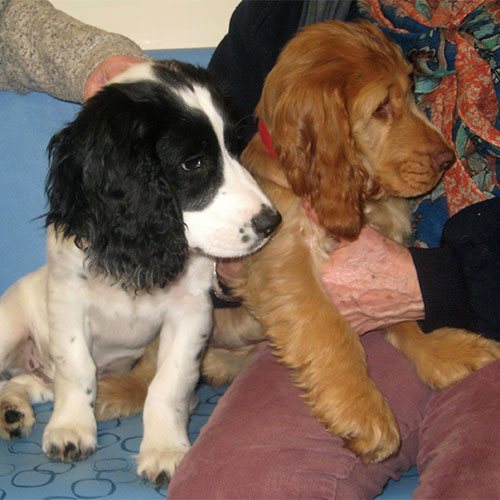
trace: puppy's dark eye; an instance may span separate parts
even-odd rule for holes
[[[186,160],[182,163],[180,165],[181,168],[186,171],[191,171],[202,167],[203,165],[203,157],[201,156],[196,156]]]
[[[410,88],[412,93],[415,93],[416,81],[417,77],[416,73],[412,71],[408,76],[409,76],[410,82]]]
[[[385,118],[391,113],[391,109],[389,101],[389,96],[387,96],[385,100],[379,105],[373,113],[373,117],[378,118]]]

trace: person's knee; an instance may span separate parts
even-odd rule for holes
[[[420,431],[420,446],[418,458],[419,476],[419,486],[415,492],[414,498],[428,499],[433,498],[500,498],[498,466],[500,459],[500,420],[498,416],[498,407],[500,399],[500,360],[473,374],[455,386],[435,394],[429,402]]]
[[[273,498],[371,498],[380,493],[389,478],[398,476],[397,472],[411,467],[415,463],[418,424],[414,409],[420,405],[427,395],[427,391],[411,390],[413,386],[420,386],[411,379],[416,377],[407,361],[400,359],[400,366],[394,363],[399,354],[380,336],[365,342],[373,372],[377,379],[391,378],[385,371],[389,363],[398,370],[399,380],[404,386],[388,395],[394,404],[402,435],[402,446],[398,455],[380,464],[365,466],[344,446],[341,439],[328,433],[323,425],[315,420],[303,400],[299,389],[293,385],[289,370],[278,364],[268,348],[262,346],[256,357],[224,394],[196,442],[175,473],[168,492],[168,499],[208,498]],[[410,391],[399,405],[396,400],[404,389]],[[409,372],[407,377],[402,376],[404,371]],[[413,410],[402,411],[402,407]]]

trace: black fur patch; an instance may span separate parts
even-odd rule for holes
[[[24,418],[24,414],[16,410],[7,410],[4,415],[5,421],[8,424],[12,424],[20,421]]]
[[[212,78],[207,71],[187,64],[166,62],[155,66],[159,81],[142,81],[112,84],[104,88],[84,105],[75,120],[53,137],[49,145],[50,168],[46,185],[49,207],[45,225],[53,224],[66,237],[74,236],[77,246],[86,252],[88,266],[120,282],[124,288],[147,289],[165,286],[182,271],[188,255],[188,246],[184,228],[182,211],[203,210],[210,202],[223,182],[221,149],[210,121],[203,111],[189,107],[176,93],[176,89],[200,84],[210,89],[216,106],[224,117],[223,99],[213,86]]]

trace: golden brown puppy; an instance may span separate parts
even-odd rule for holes
[[[405,198],[430,191],[454,160],[454,153],[438,131],[416,106],[412,92],[411,67],[403,58],[397,47],[386,39],[382,32],[368,23],[353,24],[331,21],[307,27],[290,41],[267,78],[256,114],[264,125],[262,135],[257,134],[243,153],[242,160],[283,215],[283,223],[268,246],[245,260],[241,277],[231,285],[244,299],[244,308],[216,311],[215,343],[231,346],[231,350],[209,349],[205,355],[204,373],[221,381],[231,379],[252,355],[252,343],[264,338],[269,339],[280,361],[290,368],[314,415],[366,462],[381,461],[398,450],[399,432],[391,411],[368,374],[364,352],[355,332],[327,298],[319,274],[322,264],[340,237],[355,238],[364,224],[368,223],[400,242],[411,232]],[[421,377],[432,387],[445,388],[500,355],[499,345],[468,332],[445,329],[424,336],[415,323],[405,323],[389,330],[388,339],[409,356]],[[267,147],[263,140],[267,129],[272,144]],[[102,399],[107,400],[109,387],[103,386]],[[245,313],[245,307],[262,327]],[[241,328],[243,318],[250,323]]]

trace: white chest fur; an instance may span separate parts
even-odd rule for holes
[[[181,328],[191,329],[188,323],[195,321],[203,331],[198,332],[199,335],[208,335],[211,327],[211,305],[208,293],[211,283],[213,261],[205,256],[194,254],[187,261],[183,272],[165,288],[156,288],[149,292],[143,291],[124,290],[119,283],[114,283],[108,278],[95,274],[86,267],[84,255],[71,241],[59,241],[52,239],[49,248],[50,273],[48,278],[51,343],[59,344],[61,334],[71,342],[81,332],[96,366],[101,369],[122,358],[136,358],[140,356],[145,346],[161,331],[166,340]]]

